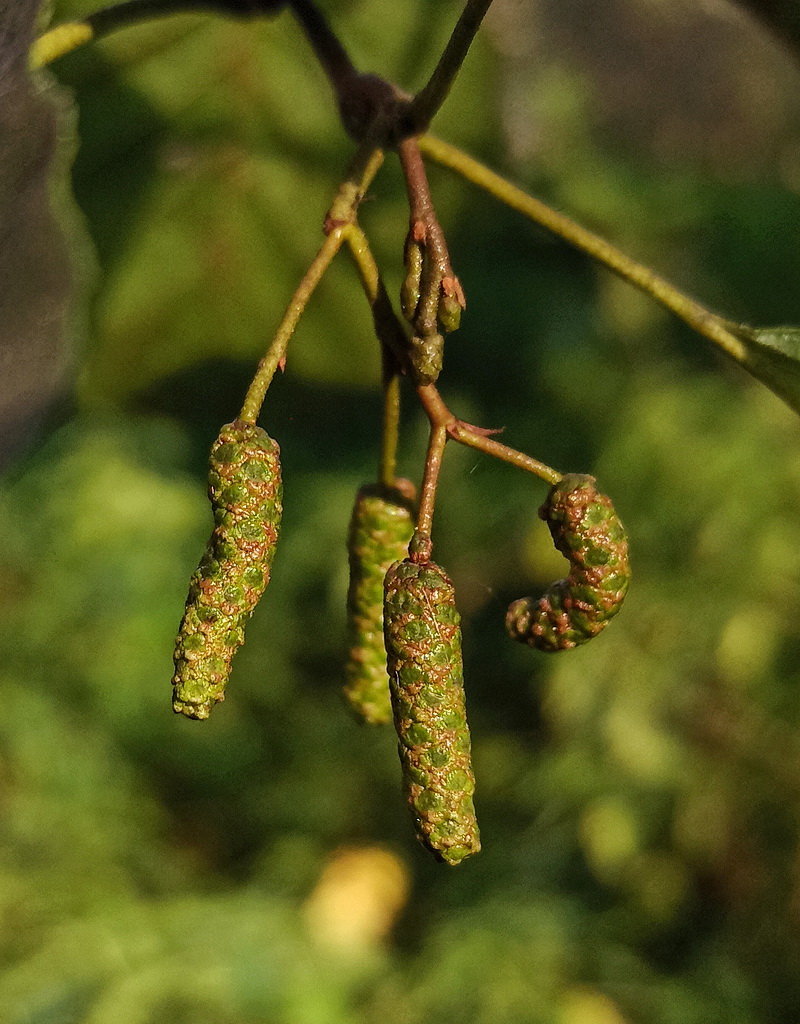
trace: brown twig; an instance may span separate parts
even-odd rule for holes
[[[408,112],[408,120],[415,134],[425,131],[433,118],[444,102],[462,65],[468,51],[492,0],[468,0],[443,53],[431,77],[426,85],[412,100]]]

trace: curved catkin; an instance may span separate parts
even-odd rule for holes
[[[510,636],[533,647],[550,652],[573,648],[595,637],[619,611],[629,585],[630,577],[627,536],[609,498],[596,490],[594,477],[570,473],[553,487],[538,514],[547,522],[556,547],[571,562],[569,577],[556,582],[539,598],[523,598],[512,603],[507,611],[506,624]]]
[[[443,570],[432,562],[417,564],[408,559],[391,566],[385,581],[384,627],[393,712],[406,795],[420,841],[440,859],[454,866],[481,849],[473,802],[474,782],[470,754],[470,736],[466,718],[461,650],[460,617],[456,609],[453,585]]]
[[[414,487],[408,480],[398,480],[394,488],[377,485],[364,486],[358,492],[351,517],[348,538],[350,577],[347,600],[348,640],[349,647],[344,694],[353,712],[362,720],[370,724],[386,724],[392,719],[383,631],[384,578],[390,566],[404,557],[414,529],[413,515]]]
[[[215,703],[223,699],[233,656],[244,641],[244,628],[268,582],[279,531],[282,508],[282,485],[278,445],[260,427],[243,421],[235,421],[223,427],[209,454],[209,495],[216,523],[200,565],[191,578],[188,599],[174,650],[173,710],[190,718],[207,719]]]

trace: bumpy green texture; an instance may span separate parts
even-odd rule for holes
[[[192,577],[185,611],[176,642],[173,711],[195,719],[207,719],[215,703],[223,699],[233,656],[244,641],[244,628],[268,582],[279,531],[282,508],[282,486],[278,445],[260,427],[243,421],[235,421],[223,427],[210,452],[208,492],[214,515],[215,526],[200,565]]]
[[[348,539],[350,578],[347,602],[349,647],[344,694],[355,714],[368,724],[386,724],[392,720],[383,629],[384,578],[391,565],[404,557],[414,529],[413,514],[414,486],[408,481],[398,481],[395,489],[371,484],[358,491],[351,518]]]
[[[517,600],[509,606],[506,619],[507,630],[513,638],[544,651],[552,652],[573,648],[595,637],[619,611],[629,585],[630,577],[627,536],[609,498],[596,490],[594,477],[570,473],[553,486],[538,514],[547,522],[556,547],[571,563],[570,576],[556,582],[538,599],[530,597]]]
[[[416,334],[411,338],[408,354],[413,380],[416,385],[424,386],[435,383],[438,378],[443,366],[444,339],[441,334],[437,333],[425,336]]]
[[[475,785],[470,756],[470,734],[466,719],[461,648],[460,617],[456,609],[453,585],[443,570],[432,562],[417,564],[408,559],[391,566],[385,581],[384,628],[393,712],[406,794],[419,840],[440,859],[454,866],[481,849],[473,802]]]

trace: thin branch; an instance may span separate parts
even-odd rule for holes
[[[510,207],[516,210],[585,253],[652,297],[738,362],[745,362],[747,355],[745,345],[725,326],[726,321],[680,291],[668,281],[630,258],[605,240],[528,194],[459,149],[427,134],[418,140],[424,154],[482,188]]]
[[[354,221],[350,226],[346,236],[348,246],[358,271],[364,291],[372,311],[376,334],[383,346],[391,352],[398,367],[403,370],[407,361],[408,339],[404,328],[392,305],[366,236],[358,223]]]
[[[462,65],[468,51],[492,0],[468,0],[443,53],[432,75],[425,87],[417,93],[409,106],[409,119],[416,132],[425,131],[445,100]]]
[[[407,339],[404,329],[393,308],[366,236],[356,221],[348,227],[346,237],[349,249],[357,267],[364,291],[371,308],[376,335],[381,344],[384,397],[384,407],[381,455],[379,475],[381,482],[388,487],[395,487],[400,411],[400,372],[406,361]]]
[[[399,429],[401,405],[400,400],[400,374],[396,371],[384,374],[384,407],[382,429],[381,457],[379,471],[380,482],[386,487],[392,487],[396,486],[397,464],[397,454],[399,439]],[[394,360],[390,359],[390,364],[394,365]]]
[[[344,82],[356,75],[357,71],[343,45],[325,17],[313,0],[290,0],[289,5],[293,13],[303,30],[319,61],[327,75],[336,94],[340,93]]]
[[[562,479],[562,474],[543,463],[521,452],[494,440],[462,421],[455,421],[448,428],[448,436],[459,443],[477,450],[524,470],[532,473],[552,485],[557,483]]]
[[[431,538],[434,508],[439,475],[445,446],[448,438],[446,426],[432,423],[420,496],[417,526],[417,533],[424,538]]]
[[[382,150],[364,146],[359,152],[347,177],[340,187],[326,219],[326,239],[305,274],[290,302],[266,354],[259,364],[258,370],[246,394],[239,418],[249,422],[256,422],[267,391],[277,370],[283,363],[289,341],[314,290],[346,238],[365,190],[376,174],[383,160]]]
[[[562,478],[562,474],[543,463],[515,449],[491,439],[490,432],[458,419],[450,410],[434,385],[416,388],[418,396],[432,425],[444,427],[448,438],[466,446],[482,451],[491,456],[534,474],[552,485],[556,483]]]

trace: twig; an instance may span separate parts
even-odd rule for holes
[[[356,221],[347,227],[346,238],[351,254],[357,267],[364,291],[371,308],[376,335],[381,344],[384,397],[384,408],[381,453],[379,476],[382,483],[389,488],[395,485],[400,412],[400,373],[406,361],[407,338],[403,327],[393,308],[365,234]]]
[[[443,53],[432,75],[425,87],[417,93],[411,102],[409,110],[409,120],[417,133],[426,130],[433,118],[444,102],[461,67],[472,42],[489,7],[493,0],[468,0]]]
[[[289,5],[327,75],[336,94],[340,93],[344,82],[356,75],[357,71],[343,45],[320,10],[312,0],[290,0]]]
[[[386,487],[394,487],[396,482],[397,468],[397,453],[399,438],[400,406],[400,376],[396,369],[392,370],[395,361],[390,357],[389,366],[384,374],[384,411],[383,416],[381,454],[379,473],[380,482]]]
[[[449,409],[434,384],[417,388],[418,396],[432,425],[444,427],[448,438],[466,446],[482,451],[491,456],[534,474],[552,485],[556,483],[562,478],[562,474],[543,463],[515,449],[491,439],[490,432],[458,419]]]
[[[346,238],[365,190],[376,174],[383,160],[383,151],[365,145],[359,152],[347,177],[340,187],[326,219],[326,239],[305,274],[290,302],[267,352],[260,362],[256,374],[247,391],[240,415],[241,420],[256,422],[267,391],[276,371],[283,361],[289,341],[314,290]]]
[[[725,327],[726,321],[680,291],[668,281],[629,257],[605,240],[528,194],[459,149],[427,134],[419,139],[421,151],[438,163],[451,169],[578,249],[582,251],[661,303],[696,331],[710,340],[737,362],[745,362],[747,357],[746,345]]]

